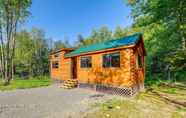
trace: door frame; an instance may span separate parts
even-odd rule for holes
[[[77,58],[76,57],[72,57],[71,60],[71,79],[77,79]]]

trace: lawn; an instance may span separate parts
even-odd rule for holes
[[[2,80],[0,80],[0,91],[10,90],[21,89],[33,88],[38,87],[47,86],[51,84],[52,83],[51,79],[48,79],[50,78],[45,76],[42,76],[38,77],[26,79],[23,79],[17,78],[13,80],[12,80],[10,84],[6,86],[4,86]]]
[[[179,85],[172,85],[170,86],[166,85],[154,86],[150,88],[147,88],[146,91],[140,93],[136,96],[132,98],[125,98],[115,99],[117,98],[102,103],[98,103],[95,105],[93,105],[93,109],[99,109],[95,111],[88,113],[83,117],[86,118],[186,118],[186,89],[185,85],[177,84]]]

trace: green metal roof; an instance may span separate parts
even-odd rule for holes
[[[65,57],[71,57],[79,55],[82,53],[92,52],[106,49],[119,47],[122,46],[131,45],[136,44],[142,35],[141,33],[138,33],[125,37],[118,39],[111,40],[100,43],[90,45],[86,46],[79,47],[79,48],[71,52],[65,54]]]

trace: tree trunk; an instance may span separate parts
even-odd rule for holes
[[[14,63],[12,59],[12,64],[11,75],[12,75],[11,78],[13,81],[14,77]]]
[[[15,38],[17,26],[18,22],[21,21],[21,18],[24,18],[28,12],[27,8],[31,5],[31,0],[0,0],[2,1],[1,3],[0,22],[0,61],[0,65],[3,78],[5,82],[4,84],[6,85],[10,83],[10,81],[13,77],[14,71],[14,56],[15,42]]]
[[[5,79],[4,84],[5,85],[9,85],[10,81],[10,72],[8,62],[9,64],[8,60],[10,59],[6,59],[5,62],[5,74],[4,81]]]
[[[13,59],[15,55],[15,42],[16,38],[15,40],[16,34],[17,30],[16,32],[17,24],[17,20],[16,20],[13,28],[15,29],[13,29],[14,33],[13,31],[12,44],[12,48],[11,61],[11,67],[12,65],[11,72],[12,70],[11,75],[11,79],[15,78],[14,77],[14,59]]]
[[[184,52],[186,54],[186,38],[182,35],[182,48]],[[182,33],[183,34],[183,33]]]

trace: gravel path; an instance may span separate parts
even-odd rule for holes
[[[75,118],[80,117],[79,115],[88,110],[91,103],[108,99],[110,99],[111,96],[100,94],[90,90],[76,88],[76,89],[67,90],[60,88],[56,85],[50,85],[52,86],[46,87],[37,88],[22,90],[16,90],[12,91],[0,92],[0,118],[67,118],[73,118],[75,115]]]

